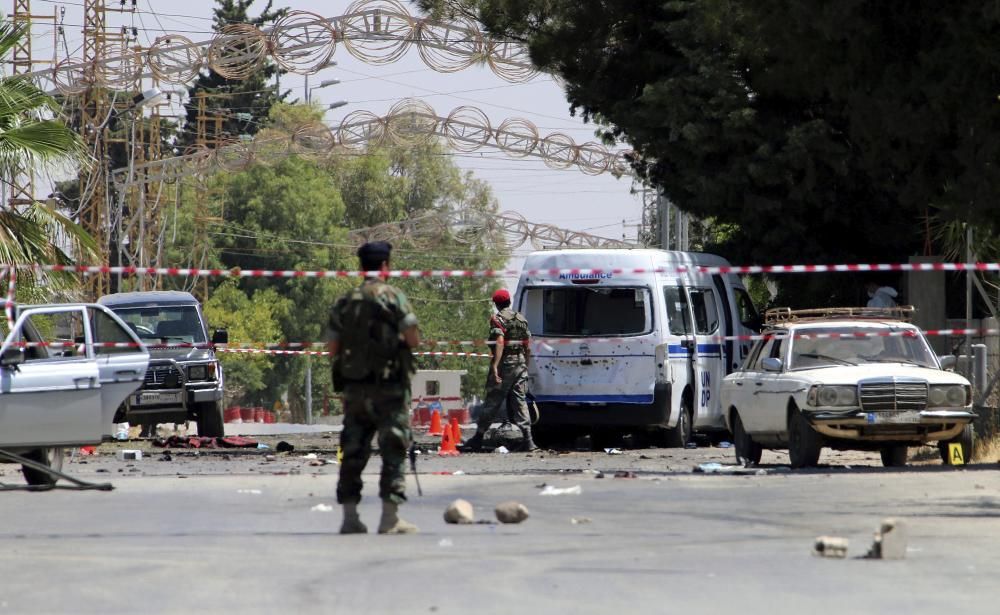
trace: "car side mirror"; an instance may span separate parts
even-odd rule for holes
[[[228,331],[225,329],[218,329],[214,331],[212,338],[212,344],[228,344],[229,342]]]
[[[939,361],[942,369],[945,370],[953,369],[957,364],[957,357],[954,355],[945,355],[939,357]]]
[[[0,357],[0,367],[8,369],[16,369],[18,365],[19,365],[25,361],[25,353],[24,348],[12,346],[5,349]]]
[[[768,357],[763,359],[761,364],[763,369],[768,372],[780,372],[784,366],[780,358]]]

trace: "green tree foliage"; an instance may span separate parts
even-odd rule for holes
[[[724,0],[633,1],[423,0],[420,5],[445,16],[459,12],[482,22],[495,36],[526,41],[534,64],[563,77],[571,109],[603,124],[606,140],[626,142],[639,153],[635,169],[655,183],[684,211],[737,226],[727,243],[712,247],[737,260],[765,263],[796,262],[897,261],[925,250],[925,216],[947,221],[963,220],[995,232],[1000,118],[1000,58],[992,43],[1000,32],[1000,9],[995,3],[971,2],[941,10],[941,4],[921,1],[902,4],[865,0],[772,1],[747,3]],[[828,276],[815,291],[835,298],[846,285]],[[809,279],[781,279],[785,288],[813,284]]]
[[[276,343],[282,340],[280,321],[286,318],[292,307],[290,300],[281,296],[274,289],[264,289],[250,297],[240,289],[235,281],[229,280],[218,286],[204,305],[206,319],[212,328],[224,328],[228,330],[230,343],[234,345],[249,343]],[[265,355],[241,354],[224,354],[219,355],[225,371],[227,393],[238,401],[258,405],[261,400],[258,394],[267,388],[265,377],[271,366],[270,360]]]
[[[214,137],[235,139],[244,134],[255,135],[267,120],[271,107],[276,103],[284,99],[284,95],[277,91],[277,85],[269,83],[278,73],[278,68],[268,60],[261,68],[245,79],[228,79],[211,70],[201,74],[188,91],[189,95],[186,105],[186,121],[178,142],[182,146],[189,146],[195,142],[197,126],[199,92],[206,94],[205,105],[206,115],[214,118],[217,114],[223,117],[222,129],[223,135],[214,134],[214,120],[208,120]],[[287,13],[287,8],[272,10],[274,0],[269,0],[260,15],[250,18],[249,11],[256,0],[216,0],[217,5],[213,10],[213,29],[220,33],[228,24],[247,23],[262,29]]]
[[[304,105],[274,105],[267,126],[256,138],[263,150],[255,164],[241,172],[215,175],[205,191],[213,203],[208,206],[186,186],[177,212],[177,239],[168,249],[168,262],[228,268],[283,270],[357,270],[357,241],[350,238],[348,230],[395,222],[426,219],[436,214],[466,209],[486,213],[496,212],[496,203],[488,185],[459,170],[439,143],[427,142],[357,151],[338,150],[326,157],[290,156],[287,147],[265,145],[280,135],[288,136],[321,119],[321,109]],[[227,284],[210,291],[210,303],[222,310],[247,311],[246,303],[234,297],[236,291],[254,303],[259,293],[277,293],[288,307],[270,312],[284,342],[325,341],[329,307],[359,279],[243,278],[237,285]],[[494,280],[430,279],[390,280],[410,296],[425,338],[443,340],[485,338]],[[473,269],[502,267],[508,255],[478,234],[444,232],[445,223],[417,225],[412,231],[394,240],[393,268],[412,269]],[[245,394],[233,391],[233,402],[260,405],[287,395],[293,416],[303,418],[305,357],[271,357],[259,362],[260,374],[251,370],[246,380],[261,388],[245,387]],[[485,377],[485,361],[435,357],[419,359],[421,367],[470,369],[471,390],[479,392]],[[312,358],[314,409],[331,391],[328,361]],[[207,207],[220,216],[220,222],[205,224],[203,215]],[[232,341],[262,341],[251,327],[250,338]],[[209,252],[204,261],[197,260],[206,244]],[[244,360],[242,355],[228,363]]]
[[[87,165],[82,139],[64,123],[53,117],[58,107],[55,100],[37,87],[31,80],[15,77],[0,78],[0,179],[9,186],[13,181],[13,175],[20,170],[71,163]],[[86,258],[94,253],[96,243],[83,229],[48,204],[36,202],[14,208],[5,203],[0,212],[0,264],[48,263],[53,264],[71,263],[70,253]],[[26,28],[3,21],[0,25],[0,57],[6,57],[27,35]],[[21,283],[34,288],[31,271],[21,273]],[[65,282],[63,278],[55,277],[54,282]]]

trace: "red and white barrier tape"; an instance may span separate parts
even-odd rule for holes
[[[330,353],[326,351],[304,350],[307,348],[326,345],[319,342],[289,342],[278,344],[254,344],[224,345],[176,343],[145,345],[148,349],[214,348],[215,352],[286,355],[305,354],[326,356]],[[797,339],[858,339],[888,337],[909,337],[917,335],[914,329],[885,330],[814,333],[798,333],[790,337]],[[596,343],[627,343],[636,339],[620,337],[616,338],[535,338],[530,342],[532,346],[576,345]],[[1000,336],[1000,329],[968,329],[956,328],[923,331],[925,336],[971,336],[975,337]],[[698,336],[698,342],[753,341],[775,337],[774,333],[764,334],[729,336]],[[493,356],[489,353],[450,351],[416,351],[413,356],[432,356],[485,358]],[[51,347],[56,348],[82,346],[87,344],[65,341],[46,342],[12,342],[13,347]],[[472,341],[427,341],[424,346],[435,345],[487,346],[494,343],[486,340]],[[95,342],[88,345],[97,348],[137,348],[139,344],[127,342]],[[790,336],[777,334],[782,337]]]
[[[644,268],[559,268],[523,270],[393,270],[384,275],[391,278],[461,278],[539,276],[543,275],[585,279],[606,275],[698,272],[708,274],[774,274],[835,272],[846,273],[874,272],[969,271],[1000,271],[1000,263],[878,263],[872,264],[787,265],[715,266],[683,266]],[[339,270],[267,270],[172,268],[112,266],[61,265],[28,265],[38,270],[47,271],[76,272],[86,274],[107,274],[169,276],[311,278],[339,278],[380,277],[383,273],[375,271]]]

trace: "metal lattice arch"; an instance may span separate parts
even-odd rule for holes
[[[414,47],[427,67],[442,73],[458,72],[475,65],[485,65],[503,80],[514,83],[530,81],[537,73],[523,44],[490,38],[470,21],[441,22],[415,16],[396,0],[360,0],[349,6],[345,14],[333,17],[324,17],[308,11],[291,11],[269,28],[263,30],[249,24],[229,24],[211,39],[196,42],[180,34],[167,34],[156,39],[148,48],[136,50],[121,46],[110,49],[101,57],[86,61],[80,58],[64,58],[51,69],[33,71],[27,74],[36,80],[49,82],[64,95],[79,95],[91,87],[135,91],[143,78],[152,78],[162,83],[186,85],[203,70],[210,69],[229,79],[242,79],[252,74],[270,59],[289,72],[302,75],[313,74],[325,67],[341,45],[353,57],[372,65],[384,65],[398,61]]]
[[[432,107],[422,100],[406,99],[394,105],[387,115],[381,117],[367,111],[354,111],[333,127],[318,123],[300,127],[290,134],[233,143],[216,149],[200,148],[183,155],[114,170],[111,179],[119,189],[134,183],[145,184],[176,180],[195,175],[209,175],[216,172],[241,170],[256,162],[268,163],[287,155],[326,156],[386,144],[405,144],[438,137],[444,139],[452,149],[461,152],[471,152],[486,148],[495,148],[514,158],[535,157],[554,169],[576,168],[590,175],[610,173],[620,176],[629,172],[629,150],[610,150],[596,141],[577,145],[568,135],[560,133],[541,134],[534,124],[522,118],[506,119],[494,128],[485,113],[474,107],[464,106],[454,109],[446,116],[439,116]]]

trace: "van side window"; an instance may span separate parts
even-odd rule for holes
[[[688,304],[687,294],[682,287],[672,286],[663,288],[667,319],[669,326],[670,333],[674,335],[690,335],[692,329]]]
[[[696,328],[697,333],[702,335],[715,333],[719,327],[719,314],[717,304],[717,298],[713,289],[693,289],[690,293],[690,299],[693,309]]]
[[[736,307],[739,319],[743,326],[753,330],[759,330],[761,326],[761,319],[749,295],[745,289],[739,288],[734,288]]]

